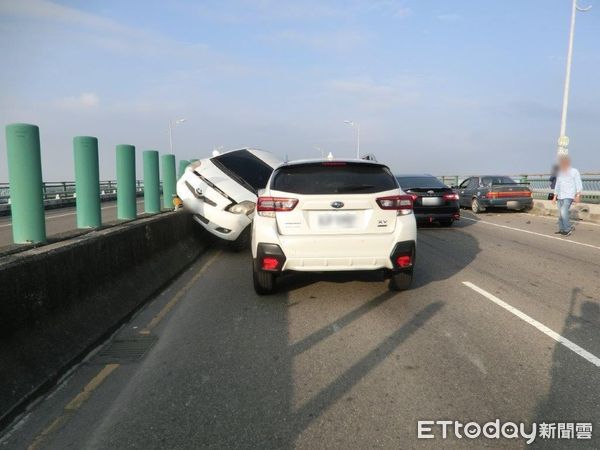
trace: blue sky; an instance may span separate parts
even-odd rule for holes
[[[27,122],[41,126],[44,179],[49,180],[72,179],[72,136],[93,135],[100,139],[101,178],[114,178],[114,145],[130,142],[140,151],[153,148],[168,153],[168,119],[187,118],[173,133],[177,158],[203,157],[214,148],[261,147],[293,159],[317,156],[316,145],[339,156],[353,156],[355,145],[354,131],[342,122],[347,119],[361,123],[361,149],[371,152],[398,172],[427,172],[438,174],[489,172],[546,172],[553,160],[559,126],[570,7],[570,0],[484,1],[410,0],[288,1],[281,0],[163,1],[82,1],[0,0],[0,123]],[[571,104],[568,131],[574,163],[583,171],[600,171],[600,3],[590,0],[595,7],[590,13],[578,14]],[[0,143],[0,182],[7,179],[5,139]]]

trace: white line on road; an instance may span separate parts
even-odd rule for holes
[[[470,282],[466,281],[463,284],[516,316],[566,347],[593,364],[597,367],[600,367],[600,359],[559,334],[555,332],[539,322],[490,293],[482,289]]]
[[[562,241],[568,243],[579,245],[595,249],[600,251],[600,246],[597,246],[572,240],[558,237],[523,229],[494,223],[483,220],[478,219],[474,219],[462,216],[461,219],[468,220],[474,222],[498,227],[508,229],[514,231],[519,231],[525,233],[556,240]]]
[[[55,215],[50,215],[46,216],[46,219],[52,219],[76,215],[76,211],[73,212]],[[117,205],[111,205],[109,206],[101,207],[101,210],[112,209],[117,207]],[[11,221],[10,223],[2,224],[1,223],[0,228],[4,227],[8,227],[12,225]],[[143,199],[142,201],[138,201],[135,203],[139,204],[143,203]]]

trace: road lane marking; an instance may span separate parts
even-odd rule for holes
[[[499,306],[510,312],[522,320],[536,328],[540,331],[566,347],[591,363],[597,367],[600,367],[600,359],[566,338],[550,329],[544,325],[490,293],[468,281],[463,282],[463,284]]]
[[[508,229],[514,231],[519,231],[525,233],[547,238],[550,239],[562,241],[568,243],[574,244],[600,250],[600,246],[596,246],[594,245],[563,238],[558,237],[523,229],[494,223],[479,219],[474,219],[467,217],[462,216],[461,219],[468,220],[474,222],[498,227]]]
[[[58,417],[36,437],[27,450],[36,450],[42,447],[46,440],[53,434],[60,429],[69,421],[71,417],[88,399],[96,388],[98,388],[111,373],[121,365],[118,364],[107,364],[102,369],[95,377],[90,380],[80,393],[75,396],[63,409],[63,413]]]
[[[146,335],[150,334],[150,330],[156,326],[171,310],[191,288],[198,280],[216,259],[220,256],[222,252],[218,251],[211,257],[189,281],[178,291],[175,294],[171,299],[149,323],[146,327],[138,333]]]
[[[73,212],[55,215],[51,215],[44,217],[47,219],[52,219],[76,215],[76,211]],[[112,205],[108,206],[105,206],[100,208],[101,210],[112,209],[116,208],[118,206],[116,205]],[[11,222],[4,224],[0,224],[0,228],[12,226]],[[140,204],[143,203],[143,199],[142,201],[137,201],[136,204]]]

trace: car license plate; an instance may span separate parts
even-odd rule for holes
[[[517,201],[507,201],[507,208],[510,209],[519,209],[522,207],[521,202]]]
[[[439,197],[422,197],[422,202],[423,206],[438,206],[442,204],[442,199]]]
[[[326,214],[320,214],[318,217],[318,224],[320,228],[332,229],[335,228],[355,228],[357,223],[357,218],[355,214],[343,213],[330,213]]]

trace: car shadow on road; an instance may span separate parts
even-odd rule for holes
[[[547,396],[538,404],[535,421],[538,425],[543,422],[551,424],[566,423],[587,423],[592,425],[591,441],[577,439],[577,425],[575,425],[574,436],[569,439],[536,440],[536,446],[544,448],[600,448],[600,379],[599,368],[561,343],[556,343],[554,347],[550,372],[551,382]],[[561,335],[598,358],[600,355],[600,299],[585,295],[579,288],[573,288],[571,296],[569,309]],[[554,432],[558,436],[558,424]]]

